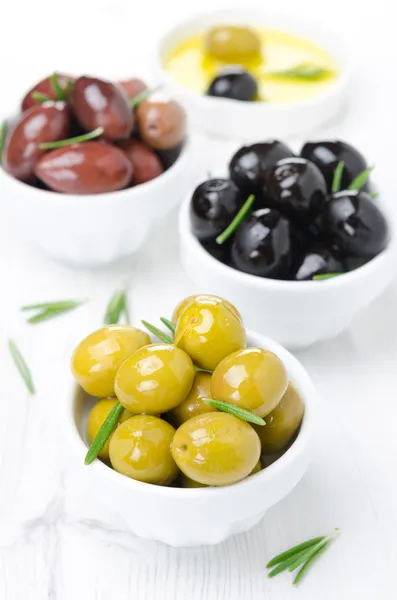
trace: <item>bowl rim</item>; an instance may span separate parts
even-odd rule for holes
[[[386,219],[389,230],[389,240],[387,246],[375,257],[363,265],[351,271],[344,273],[339,276],[319,281],[289,281],[266,278],[243,272],[223,263],[214,257],[203,248],[198,240],[191,231],[189,213],[192,192],[191,191],[180,205],[178,219],[178,232],[181,239],[194,253],[198,260],[204,263],[209,270],[216,271],[219,277],[226,277],[243,286],[247,286],[266,291],[305,293],[323,293],[331,288],[336,289],[347,286],[368,277],[376,270],[381,268],[390,262],[392,255],[397,258],[397,219],[384,201],[377,198],[376,202]],[[214,176],[218,176],[219,171],[214,170]]]
[[[310,444],[313,437],[317,401],[314,385],[307,371],[300,361],[279,343],[259,333],[247,330],[248,347],[259,347],[272,351],[283,361],[292,382],[299,392],[305,406],[305,411],[301,427],[297,436],[293,443],[282,456],[269,466],[239,482],[228,486],[200,488],[178,488],[149,484],[132,479],[119,473],[97,459],[90,465],[84,468],[92,470],[95,475],[117,485],[123,485],[133,492],[148,493],[153,493],[181,499],[194,497],[201,499],[227,495],[233,492],[252,491],[258,483],[269,483],[298,459]],[[78,430],[74,416],[75,396],[79,385],[74,382],[69,391],[69,398],[65,404],[66,410],[66,421],[68,437],[83,465],[87,447]]]
[[[152,57],[152,62],[155,72],[159,74],[166,85],[177,90],[179,94],[191,101],[198,101],[208,108],[230,109],[238,111],[251,111],[259,117],[258,111],[270,113],[277,112],[282,114],[295,109],[313,107],[330,100],[348,86],[353,76],[357,59],[351,48],[347,50],[343,36],[339,34],[337,29],[326,26],[320,21],[293,16],[289,16],[277,11],[249,6],[243,9],[238,7],[201,12],[192,17],[180,20],[159,39]],[[253,24],[257,17],[275,19],[285,22],[285,26],[292,29],[302,27],[315,31],[321,30],[322,35],[332,39],[332,46],[344,49],[344,60],[339,61],[339,69],[338,76],[332,84],[317,94],[310,98],[289,103],[265,102],[253,102],[249,103],[225,98],[214,98],[195,92],[184,86],[171,76],[164,65],[165,46],[184,29],[191,28],[205,20],[212,19],[230,18],[242,23]],[[296,35],[303,37],[297,31]]]
[[[155,193],[160,190],[162,185],[166,186],[169,180],[177,178],[181,172],[185,170],[190,161],[193,143],[192,134],[188,129],[180,154],[173,165],[155,178],[147,182],[131,187],[119,190],[97,194],[73,194],[57,192],[52,190],[44,190],[17,179],[7,172],[0,162],[0,180],[3,179],[3,183],[13,187],[17,192],[18,190],[24,195],[29,196],[29,203],[33,199],[43,201],[47,200],[58,205],[65,205],[70,204],[72,200],[78,201],[80,203],[89,203],[93,202],[97,203],[115,202],[116,199],[122,201],[128,198],[128,202],[139,201],[139,194],[145,192],[151,192]],[[0,121],[8,123],[16,117],[9,116],[4,118]]]

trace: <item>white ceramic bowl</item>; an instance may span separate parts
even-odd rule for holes
[[[241,482],[227,487],[183,489],[151,485],[133,480],[116,472],[98,460],[89,466],[84,466],[84,457],[87,451],[86,436],[87,415],[94,401],[74,385],[66,402],[66,432],[74,466],[84,488],[93,495],[93,501],[102,501],[110,511],[117,514],[124,522],[126,530],[142,537],[160,541],[173,546],[195,546],[220,543],[231,535],[245,531],[260,521],[268,509],[292,491],[305,473],[311,458],[312,440],[315,418],[315,391],[309,376],[299,361],[278,344],[260,334],[248,333],[249,345],[271,350],[284,362],[291,380],[299,392],[305,404],[305,413],[301,429],[295,441],[283,456],[269,467]]]
[[[77,266],[98,266],[108,264],[133,253],[138,250],[145,240],[154,221],[164,216],[181,201],[190,183],[194,161],[191,141],[187,141],[183,150],[174,165],[154,180],[129,189],[102,194],[90,195],[61,194],[56,192],[42,190],[18,181],[0,167],[0,206],[15,228],[29,241],[52,257]]]
[[[189,212],[191,192],[181,207],[179,217],[180,251],[181,259],[186,273],[197,285],[199,290],[226,297],[237,306],[243,315],[247,326],[271,337],[287,347],[293,349],[308,346],[325,339],[337,336],[347,328],[360,310],[366,307],[378,297],[391,282],[397,271],[397,231],[395,217],[377,197],[376,202],[387,217],[390,230],[390,241],[388,247],[380,254],[365,265],[344,275],[327,280],[298,282],[292,281],[281,281],[263,278],[241,272],[218,261],[205,250],[191,232]]]
[[[222,10],[205,13],[183,21],[175,26],[162,38],[157,46],[153,62],[156,76],[164,83],[171,94],[185,106],[193,126],[209,134],[231,137],[247,140],[274,137],[290,137],[305,133],[306,135],[337,115],[347,99],[355,62],[351,53],[351,48],[340,36],[337,31],[329,31],[322,22],[311,22],[305,19],[272,13],[268,11],[245,7],[236,9]],[[220,24],[233,24],[262,26],[271,29],[276,29],[307,38],[326,50],[335,58],[339,66],[339,76],[336,82],[324,92],[304,101],[283,104],[259,102],[255,103],[242,102],[226,99],[216,99],[195,93],[181,85],[168,73],[163,64],[164,56],[181,41],[194,34]]]

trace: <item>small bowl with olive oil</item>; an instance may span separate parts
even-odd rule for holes
[[[353,69],[353,58],[337,32],[329,31],[321,24],[274,14],[258,10],[245,8],[209,12],[179,23],[161,39],[156,49],[155,66],[158,76],[172,93],[187,108],[192,125],[210,135],[247,140],[272,137],[291,137],[313,131],[339,114],[347,100]]]

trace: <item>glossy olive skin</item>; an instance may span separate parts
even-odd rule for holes
[[[265,180],[265,176],[268,170],[276,165],[279,160],[295,156],[291,149],[285,144],[277,140],[269,140],[264,142],[242,147],[234,154],[229,164],[229,171],[230,177],[241,190],[247,194],[261,194]]]
[[[118,84],[121,87],[128,98],[130,100],[134,99],[136,96],[148,88],[148,87],[144,81],[138,78],[132,78],[127,80],[119,81]]]
[[[332,253],[331,249],[324,244],[317,244],[304,253],[300,260],[298,261],[293,278],[298,281],[312,280],[315,275],[319,275],[331,273],[343,273],[345,270],[345,266],[339,258]]]
[[[267,455],[277,453],[287,446],[296,434],[302,421],[304,413],[304,404],[293,384],[289,382],[287,390],[279,403],[276,407],[266,418],[266,426],[254,426],[258,434],[261,441],[262,449],[262,453]]]
[[[154,152],[144,144],[138,140],[132,138],[120,143],[119,146],[123,151],[132,165],[132,170],[133,174],[132,179],[132,185],[136,185],[141,184],[156,178],[164,172],[164,170],[160,160]]]
[[[231,222],[241,207],[246,198],[231,180],[218,178],[214,178],[201,183],[195,190],[192,196],[190,204],[190,220],[193,234],[201,241],[209,241],[215,239]]]
[[[133,118],[133,113],[129,104],[127,97],[122,89],[110,82],[95,78],[85,76],[77,78],[71,96],[71,100],[74,112],[78,120],[84,128],[88,131],[94,130],[98,127],[104,127],[103,137],[112,141],[127,139],[131,135],[134,123]]]
[[[282,361],[273,353],[267,350],[255,348],[247,348],[233,353],[222,360],[215,369],[211,381],[211,397],[215,399],[225,401],[252,412],[261,417],[266,417],[278,404],[286,391],[288,384],[288,376]]]
[[[140,349],[124,363],[117,372],[115,383],[115,393],[122,405],[133,413],[160,414],[171,410],[183,402],[186,398],[192,386],[195,372],[192,361],[184,351],[176,346],[164,344],[153,344]]]
[[[87,435],[90,442],[92,442],[96,436],[100,428],[113,408],[118,404],[118,400],[114,398],[108,398],[97,402],[92,409],[88,418],[87,427]],[[109,461],[109,449],[110,439],[108,439],[99,454],[99,458],[106,461]],[[129,411],[124,410],[119,418],[118,425],[134,415]]]
[[[308,225],[324,207],[327,197],[327,187],[323,176],[316,165],[301,158],[289,158],[281,160],[271,169],[267,172],[263,189],[266,204],[275,208],[295,222],[302,225]]]
[[[175,431],[171,425],[158,417],[146,415],[136,415],[127,420],[116,429],[111,438],[109,448],[110,461],[114,469],[120,473],[138,481],[158,485],[169,485],[179,475],[179,470],[171,454],[170,447]]]
[[[258,86],[256,80],[250,73],[240,66],[236,65],[232,65],[225,68],[220,71],[211,82],[207,90],[206,95],[219,98],[225,98],[242,101],[254,101],[258,93]]]
[[[254,62],[260,60],[261,56],[261,45],[260,40],[254,30],[248,27],[238,26],[217,26],[210,29],[205,36],[205,51],[210,57],[222,62],[233,64],[242,64]]]
[[[342,190],[346,189],[356,176],[365,171],[368,167],[367,162],[358,150],[345,142],[337,140],[332,140],[328,141],[308,142],[302,147],[300,155],[304,158],[314,163],[321,171],[327,183],[328,191],[331,192],[332,183],[336,167],[339,162],[344,162],[344,167],[342,172],[341,187]],[[368,183],[366,182],[362,189],[368,191]]]
[[[41,102],[32,98],[32,92],[39,92],[44,94],[52,100],[57,102],[58,97],[53,88],[51,81],[51,77],[46,77],[29,90],[22,100],[21,108],[22,112],[26,111],[33,106],[41,105]],[[74,83],[74,78],[69,75],[58,73],[57,75],[58,81],[60,85],[63,89],[67,88],[70,83]]]
[[[184,474],[182,473],[179,480],[180,487],[188,489],[195,488],[204,488],[209,487],[206,485],[198,482],[188,477]]]
[[[98,194],[110,192],[126,188],[130,184],[133,174],[131,163],[123,152],[118,148],[105,142],[90,141],[69,146],[50,151],[42,157],[35,167],[35,175],[51,189],[61,193],[74,194]]]
[[[136,111],[139,133],[142,140],[153,149],[160,150],[166,150],[171,149],[183,143],[186,135],[186,113],[180,104],[173,100],[156,100],[154,96],[140,103]]]
[[[286,278],[289,274],[292,263],[292,247],[289,222],[276,210],[264,208],[255,211],[240,225],[235,234],[231,247],[230,264],[238,270],[258,276],[277,279]]]
[[[215,295],[205,294],[198,294],[189,296],[182,300],[175,308],[172,317],[172,322],[176,324],[179,318],[182,314],[191,304],[210,301],[210,302],[222,304],[242,323],[242,317],[238,310],[232,303],[225,299]]]
[[[77,347],[72,355],[71,364],[72,373],[79,384],[88,394],[101,398],[114,397],[114,381],[118,370],[123,362],[140,348],[150,343],[150,337],[144,332],[131,326],[123,325],[109,325],[94,332],[85,338]]]
[[[386,247],[388,240],[388,225],[384,216],[366,192],[354,191],[345,191],[337,193],[328,201],[321,216],[321,225],[324,232],[341,253],[344,259],[355,257],[371,259],[381,252]]]
[[[212,371],[218,365],[220,361],[231,353],[245,347],[247,342],[246,333],[241,321],[222,303],[210,301],[204,302],[195,302],[189,305],[183,312],[177,322],[175,334],[175,343],[189,355],[198,367]]]
[[[39,144],[46,142],[52,142],[64,139],[68,135],[70,123],[70,115],[66,104],[62,102],[47,102],[42,105],[32,107],[24,112],[14,127],[8,132],[2,158],[2,163],[6,171],[19,180],[28,182],[34,179],[34,169],[40,158],[44,155],[45,151],[40,149]]]
[[[187,477],[205,485],[220,486],[232,484],[246,478],[252,471],[258,462],[260,454],[260,440],[253,428],[246,422],[226,413],[218,412],[212,412],[194,417],[185,422],[176,432],[171,445],[172,455],[179,468]]]
[[[203,398],[210,398],[211,394],[210,389],[211,373],[199,372],[195,376],[191,390],[184,401],[171,411],[168,413],[167,417],[174,426],[178,427],[183,423],[192,417],[197,415],[215,411],[216,409],[206,404],[203,400]]]

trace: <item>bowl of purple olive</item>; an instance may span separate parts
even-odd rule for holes
[[[372,169],[358,149],[341,140],[306,142],[298,153],[281,141],[269,140],[240,148],[230,159],[227,176],[214,175],[202,182],[187,196],[180,210],[179,227],[181,242],[181,257],[185,270],[200,288],[228,297],[244,308],[248,325],[253,326],[291,348],[303,347],[339,334],[349,326],[356,314],[379,296],[392,280],[396,272],[397,247],[394,220],[379,189],[372,182]]]
[[[1,202],[3,211],[27,239],[53,257],[78,265],[91,266],[109,263],[131,254],[139,248],[147,236],[153,221],[163,216],[181,200],[189,185],[191,154],[185,111],[177,102],[137,78],[116,83],[90,76],[75,77],[55,73],[34,85],[23,98],[18,114],[5,119],[1,125],[0,146],[0,177],[2,192]]]

